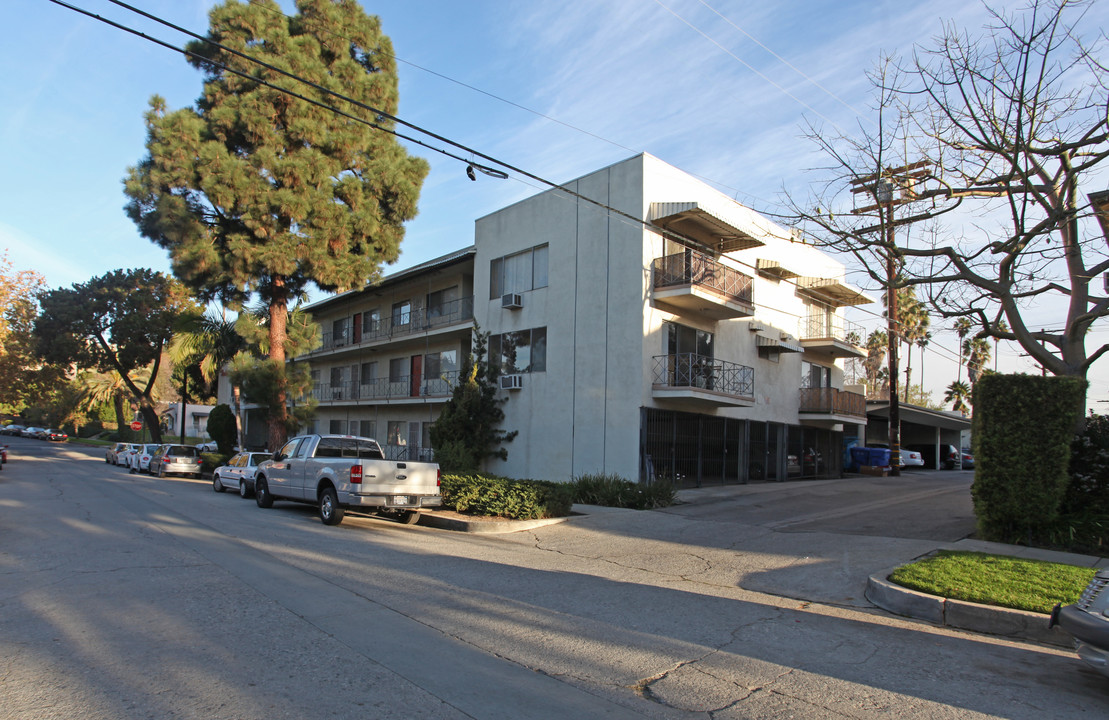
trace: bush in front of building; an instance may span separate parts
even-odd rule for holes
[[[441,491],[444,508],[467,514],[496,516],[514,519],[533,519],[569,516],[572,503],[572,485],[534,480],[516,480],[495,476],[476,474],[458,475],[444,474],[441,479]]]
[[[671,483],[664,481],[656,481],[652,483],[635,483],[614,474],[585,474],[573,479],[574,502],[586,504],[642,510],[669,506],[674,503],[676,490]]]
[[[1077,552],[1103,555],[1109,547],[1109,416],[1092,414],[1086,418],[1084,431],[1077,435],[1072,445],[1069,472],[1069,481],[1060,510],[1058,522],[1051,539],[1053,545]]]
[[[208,434],[216,444],[221,454],[231,454],[237,442],[237,426],[233,411],[228,404],[220,404],[215,406],[209,414],[206,427]]]
[[[976,471],[972,494],[980,539],[1033,544],[1043,543],[1057,525],[1069,480],[1068,467],[1075,430],[1081,419],[1087,383],[1082,378],[988,374],[980,378],[974,388],[973,439]]]

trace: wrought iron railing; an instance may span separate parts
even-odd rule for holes
[[[846,320],[836,315],[823,316],[813,315],[801,321],[801,339],[805,340],[820,339],[831,339],[860,347],[865,345],[866,341],[865,329],[861,325]]]
[[[692,250],[685,251],[656,259],[652,262],[653,288],[658,289],[686,285],[697,285],[711,289],[735,301],[751,304],[753,300],[752,277],[723,264],[706,254]]]
[[[393,380],[386,378],[374,379],[366,383],[355,382],[327,383],[318,383],[313,387],[312,395],[318,402],[346,402],[358,400],[383,400],[418,397],[434,398],[449,397],[458,379],[458,371],[450,371],[435,377],[422,376],[414,386],[411,376],[401,376]]]
[[[739,398],[754,398],[754,371],[751,367],[692,353],[654,356],[653,382],[656,387],[704,389]]]
[[[863,418],[866,417],[866,401],[865,396],[857,393],[826,387],[819,388],[800,388],[800,413],[815,413],[845,415]]]
[[[426,308],[420,308],[377,319],[363,321],[360,335],[349,329],[341,333],[327,332],[322,333],[322,344],[315,352],[330,350],[352,345],[358,345],[368,342],[391,339],[461,323],[473,321],[473,298],[469,297]],[[356,342],[354,337],[361,337]]]

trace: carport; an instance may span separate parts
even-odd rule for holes
[[[938,410],[903,403],[899,403],[900,431],[900,446],[932,444],[937,449],[933,454],[938,470],[939,446],[943,444],[950,444],[961,450],[963,434],[971,429],[971,420],[957,412]],[[889,409],[889,401],[867,401],[867,443],[888,443]]]

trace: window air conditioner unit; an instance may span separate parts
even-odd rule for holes
[[[511,375],[504,375],[500,376],[500,388],[503,390],[520,390],[523,386],[523,376],[519,374],[513,374]]]
[[[507,309],[518,309],[523,307],[523,299],[521,294],[513,293],[502,295],[502,308]]]

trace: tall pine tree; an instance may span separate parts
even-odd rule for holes
[[[142,234],[169,251],[174,273],[205,300],[219,300],[238,308],[255,296],[268,307],[269,359],[279,368],[285,363],[287,307],[312,284],[325,291],[345,291],[379,278],[382,264],[397,260],[405,222],[416,216],[419,191],[429,167],[423,159],[411,157],[392,135],[227,71],[228,67],[389,128],[391,121],[295,81],[208,42],[194,41],[187,48],[201,57],[188,60],[205,74],[203,93],[194,106],[170,112],[164,100],[156,95],[146,116],[148,155],[128,171],[124,189],[130,200],[126,208]],[[379,18],[366,15],[356,0],[297,0],[297,15],[287,18],[273,0],[255,0],[248,4],[230,0],[210,11],[209,40],[392,115],[398,104],[396,68],[391,43],[381,32]],[[270,448],[280,447],[287,435],[286,417],[270,419]],[[284,401],[284,376],[277,374],[277,397]]]

